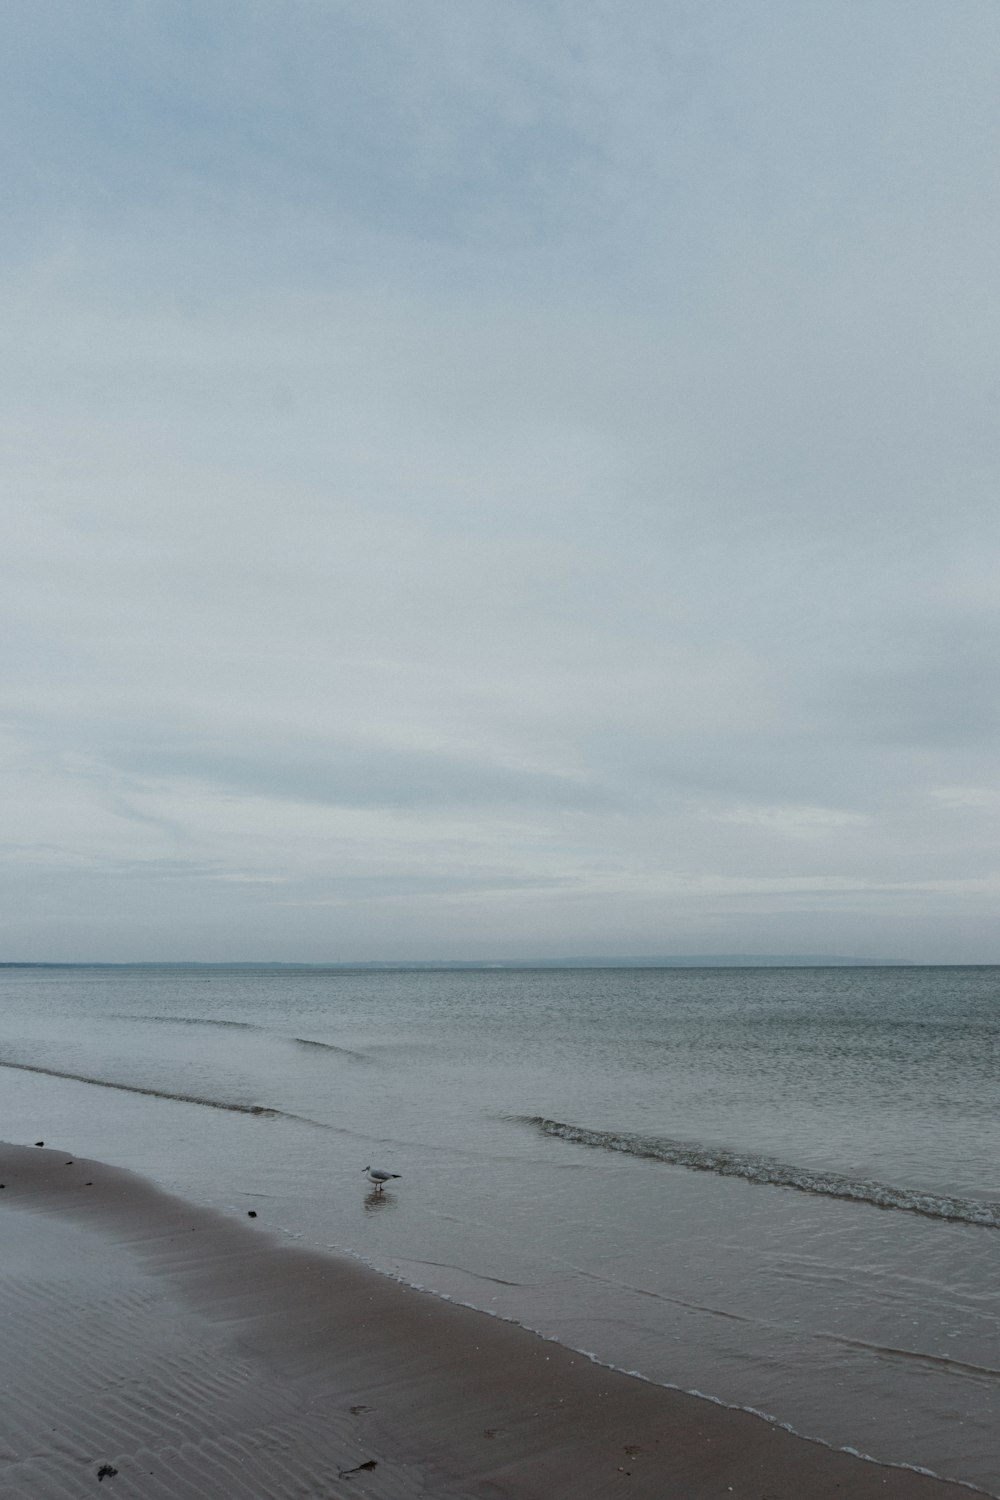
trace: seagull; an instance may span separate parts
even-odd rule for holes
[[[368,1175],[370,1181],[374,1183],[376,1192],[381,1192],[384,1187],[385,1183],[395,1178],[399,1178],[401,1174],[386,1171],[378,1168],[374,1168],[369,1165],[363,1169],[363,1173]]]

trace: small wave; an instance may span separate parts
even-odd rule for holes
[[[472,1279],[510,1288],[525,1288],[526,1283],[506,1279],[496,1276],[474,1271],[467,1267],[454,1263],[423,1259],[412,1257],[404,1257],[404,1263],[409,1264],[457,1271]]]
[[[275,1108],[256,1104],[247,1104],[217,1100],[209,1098],[102,1079],[87,1075],[31,1064],[0,1059],[0,1067],[74,1081],[98,1087],[177,1102],[199,1105],[205,1107],[259,1117],[288,1119],[326,1129],[321,1122]]]
[[[190,1026],[205,1026],[215,1028],[245,1029],[259,1031],[267,1029],[253,1023],[236,1020],[180,1016],[138,1015],[131,1013],[112,1013],[111,1018],[133,1020],[145,1023]]]
[[[879,1358],[936,1369],[942,1369],[954,1374],[992,1382],[1000,1379],[1000,1369],[957,1360],[946,1356],[883,1345],[822,1332],[814,1335],[816,1339],[872,1354]]]
[[[296,1044],[305,1048],[329,1051],[349,1058],[354,1061],[367,1062],[371,1060],[363,1053],[323,1041],[307,1038],[296,1037],[292,1039]]]
[[[1000,1369],[957,1360],[947,1356],[884,1345],[819,1330],[811,1335],[815,1340],[875,1356],[880,1359],[926,1367],[991,1383],[1000,1379]],[[791,1325],[744,1314],[656,1291],[606,1274],[596,1273],[567,1261],[574,1275],[715,1318],[781,1331],[786,1334],[793,1331]],[[800,1330],[796,1327],[794,1331],[799,1336]]]
[[[577,1144],[680,1166],[688,1169],[739,1178],[755,1183],[784,1187],[821,1196],[864,1203],[878,1208],[899,1210],[939,1220],[963,1223],[1000,1230],[1000,1202],[949,1197],[866,1180],[856,1180],[840,1174],[793,1165],[771,1158],[629,1133],[608,1132],[569,1124],[539,1116],[517,1117],[546,1135]]]
[[[349,1047],[338,1047],[330,1041],[316,1041],[311,1037],[287,1037],[255,1022],[229,1022],[225,1020],[215,1020],[208,1016],[137,1016],[120,1010],[110,1018],[119,1022],[147,1022],[153,1026],[221,1026],[237,1031],[259,1031],[267,1037],[275,1037],[280,1041],[291,1041],[298,1047],[318,1047],[324,1052],[337,1052],[344,1058],[351,1058],[352,1062],[372,1062],[363,1052],[355,1052]]]
[[[288,1040],[299,1046],[330,1051],[357,1061],[370,1061],[366,1054],[330,1043],[314,1039],[298,1037],[287,1038],[259,1024],[239,1020],[181,1016],[137,1015],[130,1013],[115,1013],[111,1018],[140,1021],[144,1023],[182,1026],[237,1029],[250,1030],[277,1038],[282,1041]]]

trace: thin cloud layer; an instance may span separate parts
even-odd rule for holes
[[[605,5],[337,3],[82,7],[46,0],[7,16],[0,112],[13,153],[0,274],[5,545],[3,552],[4,958],[368,959],[805,951],[954,962],[994,959],[1000,791],[997,775],[998,387],[996,9],[985,4],[789,5]]]

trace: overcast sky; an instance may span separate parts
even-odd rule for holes
[[[822,953],[951,962],[1000,960],[1000,503],[1000,10],[993,0],[101,0],[30,0],[0,13],[0,116],[4,149],[0,296],[3,670],[0,958],[29,960],[530,958],[573,954]]]

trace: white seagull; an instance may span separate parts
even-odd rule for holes
[[[378,1168],[374,1168],[369,1165],[363,1169],[363,1173],[368,1175],[370,1181],[374,1183],[376,1192],[380,1192],[383,1190],[385,1183],[393,1179],[399,1178],[401,1174],[386,1171]]]

